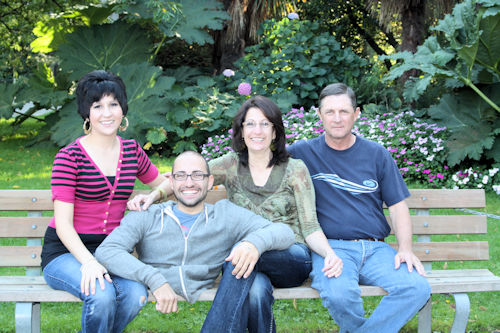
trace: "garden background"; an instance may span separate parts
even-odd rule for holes
[[[123,136],[137,139],[158,166],[167,172],[173,156],[187,149],[196,149],[210,159],[230,150],[230,128],[232,117],[245,99],[257,94],[268,96],[282,108],[289,143],[321,134],[321,125],[315,113],[319,91],[328,83],[344,82],[355,88],[362,111],[355,130],[358,134],[381,143],[391,152],[406,181],[411,187],[484,188],[487,192],[487,213],[499,216],[500,171],[500,0],[377,1],[373,0],[338,1],[316,0],[285,1],[245,0],[189,0],[167,1],[159,0],[69,1],[2,1],[0,8],[0,74],[1,188],[49,188],[50,169],[56,150],[83,134],[73,92],[77,79],[92,69],[105,69],[120,74],[127,86],[130,126]],[[318,301],[280,302],[276,304],[278,318],[286,331],[323,331],[335,326]],[[147,327],[154,331],[196,331],[207,305],[186,306],[184,313],[165,320],[150,307],[131,330]],[[500,327],[500,321],[489,314],[500,313],[497,293],[473,296],[473,312],[469,326],[478,331],[491,331]],[[51,318],[47,313],[59,312],[68,305],[46,304],[42,310],[42,325],[56,331],[77,330],[79,311],[76,305],[69,320]],[[498,219],[488,218],[491,261],[483,264],[498,275]],[[0,330],[13,331],[13,308],[1,303]],[[152,325],[149,316],[164,321],[181,321],[178,329]],[[438,329],[444,331],[451,319],[449,312],[440,318],[438,305]],[[439,296],[434,300],[446,308],[449,299]],[[367,310],[372,309],[377,300],[367,299]],[[417,330],[411,322],[407,331]]]

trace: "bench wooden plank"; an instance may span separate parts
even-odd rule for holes
[[[406,199],[407,203],[410,208],[428,209],[433,208],[484,208],[486,205],[484,190],[480,189],[442,189],[438,190],[432,189],[412,189],[410,197]]]
[[[427,277],[432,289],[433,294],[489,291],[500,291],[500,277],[496,276],[486,269],[468,269],[466,270],[439,270],[428,272]],[[79,302],[79,299],[65,292],[53,290],[45,284],[42,276],[34,277],[0,277],[0,301],[9,302],[20,302],[24,301],[45,302]],[[277,299],[319,298],[319,293],[310,287],[310,281],[300,287],[292,288],[276,288],[273,296]],[[387,294],[382,288],[371,286],[361,286],[362,296],[381,296]],[[211,301],[215,295],[216,289],[212,288],[203,292],[200,297],[199,301]],[[154,298],[150,295],[149,300],[153,302]],[[180,302],[185,299],[179,297]]]
[[[0,217],[0,237],[5,238],[24,238],[28,237],[39,238],[43,238],[46,229],[52,217]]]
[[[406,201],[410,208],[424,209],[435,208],[484,208],[486,204],[484,190],[478,189],[459,189],[455,190],[443,189],[410,189],[411,196]],[[0,190],[0,210],[11,211],[38,210],[42,211],[47,210],[52,210],[51,190]],[[211,203],[226,197],[225,190],[222,189],[210,191],[206,200]],[[139,193],[146,194],[150,192],[149,190],[135,190],[133,196]]]
[[[487,220],[486,216],[470,215],[471,216],[461,215],[444,215],[434,215],[432,216],[412,216],[413,232],[416,235],[453,234],[482,234],[487,233]],[[38,237],[43,238],[46,229],[50,221],[51,217],[0,217],[0,238],[15,238]]]
[[[421,243],[414,243],[413,246],[414,253],[424,262],[437,261],[455,261],[488,260],[489,256],[488,241],[460,241],[458,242],[443,242]],[[41,246],[0,246],[0,267],[23,267],[21,266],[35,267],[40,265]],[[397,243],[390,244],[393,248],[397,249]]]

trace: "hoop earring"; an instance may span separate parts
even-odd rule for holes
[[[127,127],[128,129],[129,123],[128,119],[126,116],[121,119],[123,120],[124,118],[125,122],[125,125],[121,125],[120,123],[119,130],[123,132],[126,131]]]
[[[90,134],[92,129],[92,126],[90,122],[89,118],[86,118],[84,122],[82,128],[83,126],[83,130],[86,135]]]
[[[271,144],[270,145],[270,149],[273,153],[276,149],[275,144],[275,140],[272,140]]]

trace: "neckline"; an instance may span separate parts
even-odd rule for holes
[[[76,138],[76,142],[78,146],[94,168],[98,171],[100,175],[104,178],[108,188],[112,189],[116,189],[119,178],[119,176],[121,172],[121,167],[123,156],[123,144],[121,136],[117,136],[120,145],[119,152],[119,156],[116,168],[115,180],[113,186],[109,181],[108,176],[104,175],[102,171],[97,165],[88,153],[80,141],[82,137]]]

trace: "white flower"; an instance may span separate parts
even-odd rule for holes
[[[499,195],[500,195],[500,185],[493,185],[492,187],[495,192]]]
[[[486,175],[485,175],[482,180],[482,181],[483,184],[487,184],[489,179],[490,178]]]
[[[458,176],[456,174],[452,176],[452,180],[455,182],[458,182],[459,180]]]
[[[494,168],[488,171],[489,172],[489,176],[492,177],[499,171],[499,168]]]
[[[477,186],[478,188],[482,188],[483,186],[483,184],[478,184]]]
[[[434,159],[435,155],[431,155],[427,157],[426,160],[431,161]]]
[[[463,179],[463,184],[467,184],[469,182],[469,178],[467,177]]]

